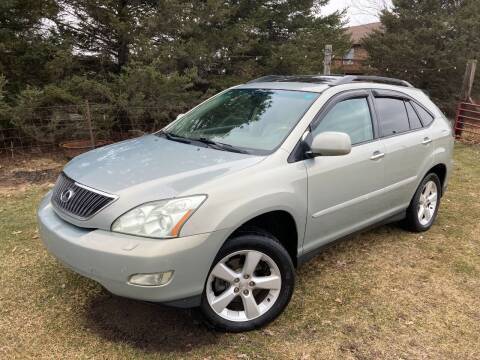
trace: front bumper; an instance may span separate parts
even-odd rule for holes
[[[140,300],[169,303],[180,306],[198,305],[194,302],[182,301],[184,299],[198,299],[203,290],[210,266],[228,234],[226,229],[208,233],[173,239],[152,239],[121,234],[102,230],[81,228],[66,222],[56,215],[50,202],[50,193],[42,200],[37,214],[41,238],[47,249],[61,262],[76,272],[98,282],[111,292],[117,295]],[[127,283],[132,274],[164,272],[174,270],[172,281],[162,286],[140,286]]]

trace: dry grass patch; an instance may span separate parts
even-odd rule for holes
[[[191,312],[124,299],[109,294],[94,282],[76,275],[59,264],[43,249],[36,232],[35,208],[46,186],[32,186],[23,192],[0,196],[0,358],[144,358],[253,359],[257,358],[350,359],[453,359],[480,359],[480,202],[480,147],[457,144],[455,158],[455,172],[446,195],[442,200],[439,218],[431,231],[423,234],[409,233],[394,225],[385,226],[341,242],[298,270],[296,292],[286,312],[268,328],[244,334],[220,334],[207,331]]]

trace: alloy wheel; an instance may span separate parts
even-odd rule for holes
[[[437,204],[438,198],[438,191],[436,183],[433,181],[428,181],[424,186],[420,195],[417,213],[419,222],[423,227],[429,224],[434,216]]]
[[[268,255],[256,250],[241,250],[228,255],[215,264],[209,276],[206,289],[206,296],[209,305],[217,315],[229,321],[244,322],[257,318],[268,312],[278,299],[282,283],[280,270],[277,265]]]

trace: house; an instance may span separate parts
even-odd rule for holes
[[[357,75],[364,74],[367,72],[368,68],[364,65],[365,61],[368,57],[368,54],[366,50],[362,45],[362,39],[369,35],[373,30],[382,30],[382,25],[379,21],[378,22],[366,24],[345,28],[346,33],[350,35],[352,43],[352,47],[342,58],[332,59],[332,68],[334,73]]]

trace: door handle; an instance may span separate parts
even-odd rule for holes
[[[432,139],[428,138],[430,137],[425,137],[422,142],[423,145],[426,145],[432,142]]]
[[[383,158],[385,155],[385,154],[379,151],[375,151],[371,157],[370,156],[370,160],[375,160]]]

